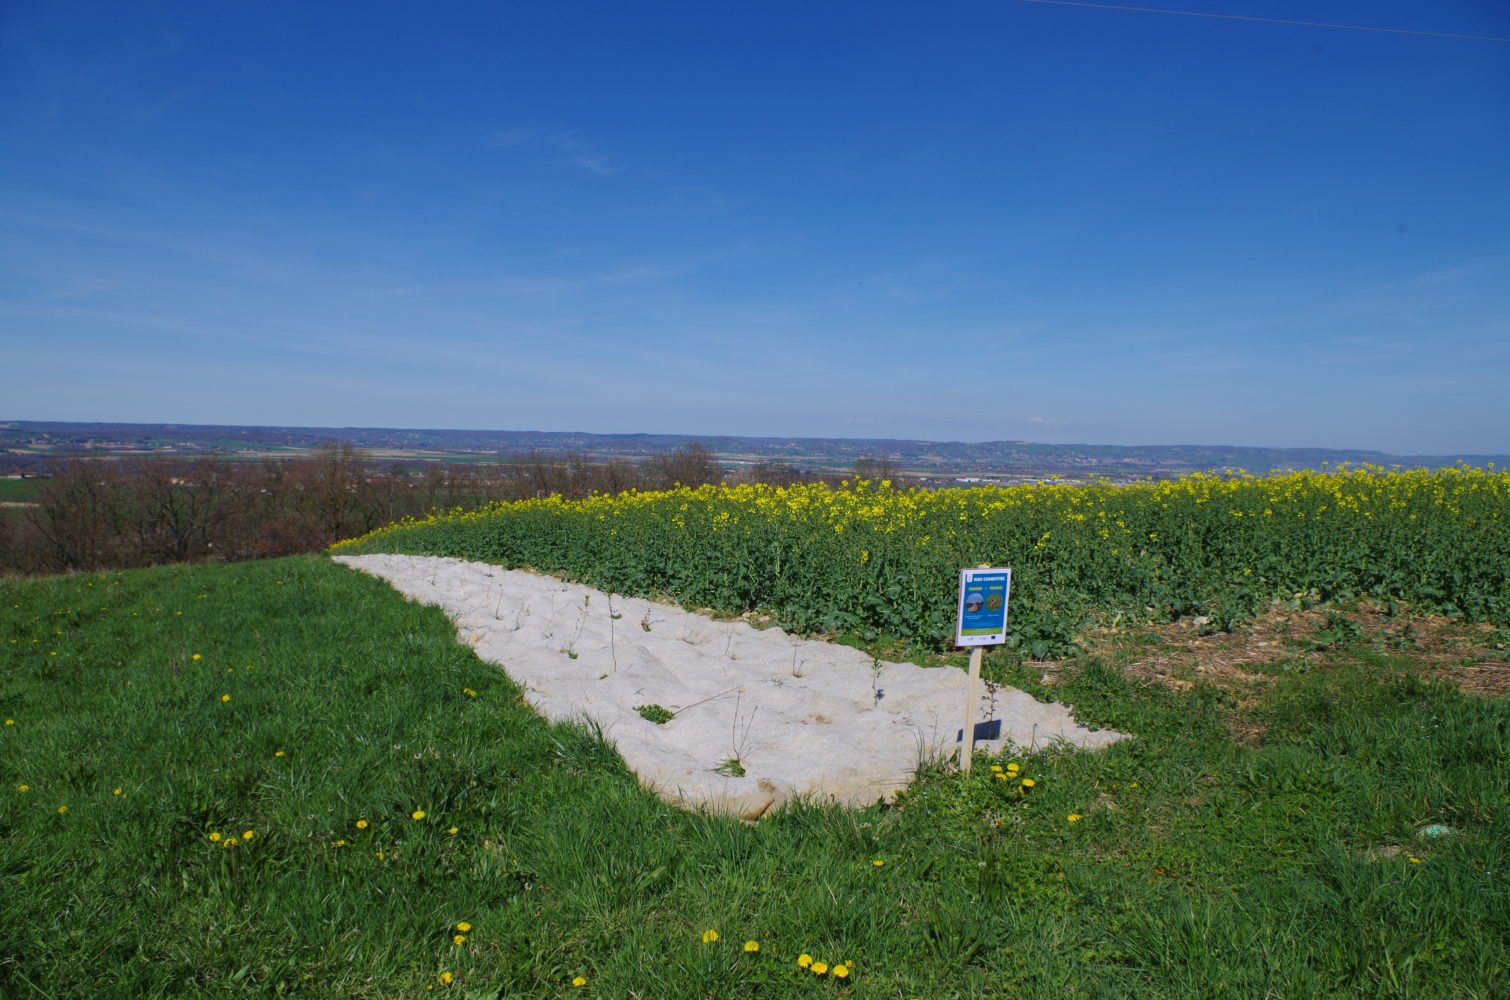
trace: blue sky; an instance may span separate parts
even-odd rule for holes
[[[0,419],[474,428],[1152,444],[1192,443],[1375,448],[1400,454],[1510,453],[1510,44],[1022,2],[385,4],[229,3],[7,3],[0,18]],[[1171,0],[1148,7],[1509,38],[1510,6],[1496,0]]]

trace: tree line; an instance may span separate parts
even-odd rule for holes
[[[249,560],[314,551],[406,516],[420,516],[438,509],[473,508],[494,501],[560,495],[571,498],[728,481],[782,485],[825,478],[780,462],[756,462],[726,476],[714,453],[703,444],[693,442],[641,462],[523,454],[501,462],[415,464],[379,460],[347,444],[330,444],[306,457],[268,461],[150,457],[122,459],[70,458],[54,464],[32,506],[0,512],[0,572],[35,574],[137,567],[181,562]],[[855,474],[867,478],[895,478],[890,461],[865,458],[856,463]]]

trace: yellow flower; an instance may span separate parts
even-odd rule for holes
[[[873,867],[878,868],[883,867],[886,863],[884,859],[876,858],[871,863]]]
[[[425,819],[426,815],[425,811],[417,808],[411,815],[412,820],[417,821],[421,821]]]
[[[1003,769],[1001,765],[997,764],[990,765],[990,770],[993,772],[1001,772]]]
[[[993,778],[997,780],[1008,780],[1009,776],[1008,774],[1000,772],[993,773]]]
[[[25,793],[30,791],[30,786],[27,784],[20,784],[18,787],[18,792]]]
[[[439,980],[442,984],[448,985],[454,980],[454,975],[449,971],[444,971],[440,973]]]
[[[245,841],[250,841],[254,836],[254,831],[249,829],[243,832],[242,839]]]
[[[224,703],[227,703],[231,700],[231,696],[227,693],[222,695],[220,700]]]
[[[119,787],[113,788],[113,794],[116,796],[123,796],[123,789]]]
[[[343,839],[338,839],[334,842],[334,846],[338,848],[346,846],[347,842]]]
[[[753,939],[745,942],[743,946],[744,953],[755,953],[760,951],[760,945],[758,941]]]
[[[1421,859],[1415,856],[1408,856],[1407,861],[1412,864],[1420,864],[1422,863]]]
[[[459,828],[455,826],[451,826],[447,831],[450,836],[455,836],[459,833]]]
[[[238,840],[233,836],[225,839],[221,845],[225,848],[233,848],[238,846]]]
[[[212,842],[218,842],[222,840],[222,835],[218,832],[212,832],[208,835],[208,839]]]
[[[1067,816],[1067,821],[1071,823],[1079,822],[1083,818],[1080,814],[1072,813]]]
[[[588,981],[584,976],[578,975],[571,980],[571,986],[579,988],[585,986]]]
[[[466,921],[461,921],[456,924],[456,929],[463,933],[469,933],[472,929],[472,925]]]
[[[1021,781],[1021,786],[1025,788],[1031,788],[1036,786],[1036,782],[1031,778],[1023,778]]]
[[[65,814],[69,811],[69,807],[65,804],[58,806],[57,811],[59,815]]]
[[[712,929],[708,929],[703,932],[701,939],[704,944],[714,943],[719,940],[719,935],[717,931]]]
[[[4,726],[15,726],[15,720],[8,718],[4,722]]]
[[[384,852],[379,850],[374,853],[375,858],[378,860],[385,860],[385,856]]]
[[[1009,763],[1006,768],[1010,772],[1016,773],[1016,772],[1020,771],[1020,765],[1015,761]]]
[[[369,824],[365,818],[362,818],[357,821],[355,825],[357,829],[367,829]]]
[[[191,659],[194,661],[198,661],[202,659],[201,654],[197,653],[193,653]]]
[[[477,692],[470,688],[464,688],[463,690],[465,695],[471,698],[477,698]]]
[[[813,963],[813,959],[811,955],[804,953],[797,958],[797,963],[800,967],[805,969],[810,967]]]
[[[275,751],[274,757],[281,757],[285,756],[285,752],[282,748]]]
[[[825,975],[828,971],[828,964],[817,960],[809,967],[812,973],[819,976]]]
[[[849,967],[842,963],[837,965],[833,969],[832,974],[835,978],[842,979],[847,978],[850,973]]]
[[[453,943],[456,945],[462,945],[467,939],[465,934],[457,934],[453,936]]]

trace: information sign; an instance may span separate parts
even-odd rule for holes
[[[1007,568],[962,569],[960,576],[956,637],[956,645],[969,647],[1002,644],[1006,642],[1006,624],[1011,577],[1011,570]]]

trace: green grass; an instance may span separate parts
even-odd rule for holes
[[[0,502],[31,502],[39,495],[43,481],[39,479],[0,479]]]
[[[1130,681],[1114,662],[1081,661],[1052,690],[1085,720],[1135,734],[1102,753],[1051,750],[1016,759],[1035,787],[997,778],[982,757],[968,780],[942,770],[926,773],[896,806],[854,811],[800,805],[753,826],[672,810],[640,790],[614,753],[587,727],[548,725],[523,706],[516,686],[461,645],[440,612],[405,603],[384,585],[314,557],[238,565],[0,582],[0,736],[0,995],[40,997],[274,995],[388,997],[446,990],[467,997],[1145,997],[1502,996],[1510,930],[1510,774],[1505,701],[1469,698],[1419,679],[1406,661],[1323,650],[1309,673],[1283,676],[1242,716],[1267,727],[1260,746],[1235,744],[1225,722],[1240,710],[1208,686],[1180,694]],[[844,983],[797,968],[802,952],[855,969]],[[1032,665],[994,664],[1007,680],[1038,689]],[[1453,833],[1424,841],[1416,832],[1432,822]]]

